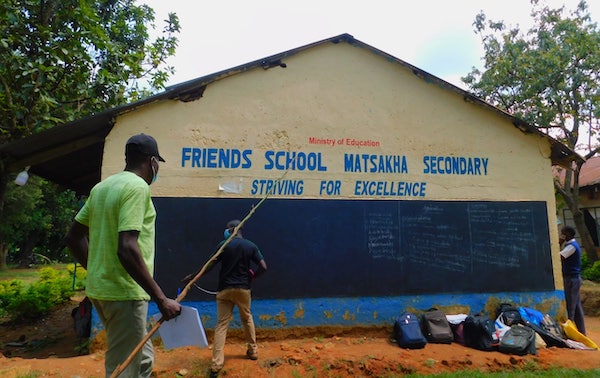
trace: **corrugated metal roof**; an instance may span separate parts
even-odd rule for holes
[[[0,154],[4,160],[7,168],[14,171],[30,166],[30,172],[82,194],[87,194],[96,183],[100,181],[102,157],[105,138],[111,130],[117,116],[156,101],[167,100],[192,101],[201,97],[206,86],[223,78],[261,67],[265,69],[285,65],[285,58],[316,46],[328,43],[346,43],[369,50],[409,69],[417,76],[428,82],[437,84],[462,96],[465,101],[481,105],[510,120],[512,124],[523,132],[537,134],[549,140],[552,149],[551,158],[554,164],[562,164],[575,159],[581,159],[576,153],[566,146],[543,133],[533,126],[483,101],[472,94],[393,56],[357,40],[347,33],[333,37],[212,74],[167,87],[164,91],[140,101],[113,108],[92,116],[81,119],[49,129],[20,140],[5,144],[0,146]]]
[[[581,166],[579,177],[579,187],[582,188],[589,186],[594,186],[600,184],[600,157],[596,156],[589,159]],[[565,172],[561,170],[560,177],[561,181],[564,180],[564,176]]]

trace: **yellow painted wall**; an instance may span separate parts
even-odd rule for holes
[[[272,196],[286,198],[438,200],[545,201],[548,205],[548,218],[551,225],[556,225],[549,142],[537,135],[525,134],[511,124],[509,120],[486,108],[464,101],[460,95],[417,77],[408,69],[368,50],[344,43],[320,45],[284,59],[287,68],[255,69],[228,77],[208,85],[202,98],[194,102],[160,101],[120,116],[106,141],[102,173],[103,178],[124,168],[124,144],[129,136],[141,132],[153,135],[166,162],[161,164],[158,182],[152,186],[153,195],[164,197],[263,197],[264,191],[256,180],[276,180],[286,171],[264,168],[269,162],[265,155],[269,151],[302,152],[318,159],[325,171],[289,170],[283,179],[290,183],[302,182],[302,194]],[[186,148],[250,150],[248,169],[192,167],[191,160],[182,161]],[[363,154],[374,155],[374,161],[393,157],[406,164],[398,173],[345,171],[345,155],[359,156]],[[472,174],[431,174],[432,167],[424,161],[430,157],[457,157],[488,164]],[[562,286],[557,277],[561,277],[556,227],[550,227],[556,286]],[[398,182],[418,183],[418,195],[397,196]],[[365,181],[383,181],[387,188],[361,195]],[[339,182],[339,191],[328,193],[322,181]],[[334,141],[330,145],[316,144],[311,138]],[[351,145],[351,140],[368,142],[366,146]],[[373,167],[370,163],[359,165],[369,170]],[[395,195],[384,195],[391,190]]]

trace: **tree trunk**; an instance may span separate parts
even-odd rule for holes
[[[594,262],[598,260],[598,252],[591,235],[585,223],[585,217],[579,206],[579,176],[582,163],[578,164],[574,163],[572,169],[568,169],[565,171],[564,182],[561,184],[557,179],[555,182],[555,187],[559,193],[560,193],[572,214],[577,232],[582,245],[588,257],[589,262],[593,264]]]
[[[588,257],[588,261],[592,264],[598,260],[598,254],[597,249],[594,243],[588,228],[586,226],[583,212],[579,209],[572,209],[573,217],[575,225],[577,230],[583,247]]]
[[[4,244],[0,242],[0,270],[6,270],[8,266],[7,267],[7,262],[8,248]]]
[[[4,163],[0,158],[0,222],[3,222],[4,218],[3,215],[4,211],[4,202],[6,191],[7,186],[9,178],[4,169]],[[5,240],[2,234],[2,227],[0,227],[0,270],[5,270],[7,267],[7,263],[8,247],[3,241]]]
[[[38,232],[33,232],[26,236],[28,237],[21,243],[20,250],[16,258],[17,261],[19,261],[19,267],[24,268],[29,267],[33,264],[35,264],[35,259],[33,256],[33,250],[40,239],[40,236]]]
[[[9,176],[7,172],[5,172],[4,167],[4,163],[0,158],[0,223],[3,219],[4,202],[5,198],[6,190],[9,180]],[[0,235],[0,240],[2,240],[1,236]]]

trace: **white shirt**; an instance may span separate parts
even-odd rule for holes
[[[572,255],[576,252],[576,248],[571,244],[568,244],[561,250],[560,255],[565,259]],[[576,239],[572,239],[567,242],[568,243]]]

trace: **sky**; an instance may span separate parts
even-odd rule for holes
[[[302,0],[298,1],[272,0],[250,1],[244,0],[137,0],[152,7],[156,13],[157,27],[172,11],[178,15],[182,29],[176,54],[167,62],[177,70],[166,85],[172,85],[230,68],[344,33],[460,87],[465,88],[460,79],[468,74],[473,67],[482,68],[481,59],[483,52],[482,44],[472,25],[476,15],[483,10],[489,20],[503,21],[510,26],[519,26],[523,32],[532,25],[531,6],[529,0],[426,0],[414,1],[390,0]],[[565,5],[567,9],[574,10],[579,0],[539,0],[554,8]],[[600,15],[600,0],[587,0],[593,21],[598,22]]]

